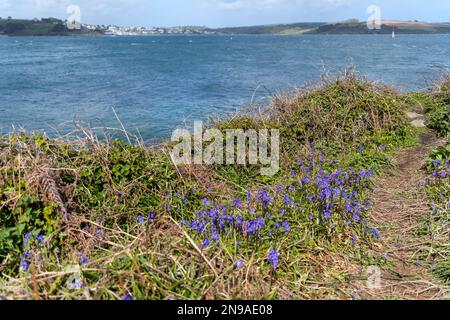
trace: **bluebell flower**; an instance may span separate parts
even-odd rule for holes
[[[133,296],[130,294],[128,294],[123,297],[122,298],[123,301],[130,301],[134,300]]]
[[[243,223],[243,217],[240,215],[238,215],[237,217],[236,215],[236,219],[235,223],[236,227],[241,228]]]
[[[289,205],[291,204],[291,200],[287,194],[284,194],[284,203],[285,205]]]
[[[21,259],[20,266],[24,272],[28,271],[29,267],[29,264],[26,259],[25,255],[20,255],[20,261]]]
[[[279,261],[279,256],[278,252],[274,249],[271,249],[268,256],[268,260],[271,265],[272,265],[273,269],[276,269],[278,267]]]
[[[290,230],[290,226],[289,222],[286,221],[282,223],[282,227],[284,228],[286,233],[288,233]]]
[[[259,195],[256,199],[257,201],[262,203],[264,209],[267,209],[268,205],[273,203],[273,200],[264,189],[260,189],[259,194]]]
[[[435,160],[434,162],[433,160],[433,165],[437,168],[439,168],[441,165],[442,164],[441,161],[437,160]]]
[[[377,238],[381,238],[381,236],[379,232],[376,228],[371,228],[371,231],[373,235]]]
[[[325,218],[330,219],[331,217],[331,212],[329,210],[325,210],[323,213],[323,214]]]
[[[320,152],[319,155],[320,162],[323,163],[325,162],[325,158],[322,152]]]
[[[250,190],[247,190],[247,202],[250,203],[252,199],[252,195]]]
[[[36,235],[36,237],[37,241],[41,244],[43,244],[45,240],[45,237],[42,235]]]
[[[82,256],[80,258],[80,263],[83,264],[88,264],[90,261],[90,259],[86,257]]]
[[[234,198],[233,201],[234,206],[237,208],[241,207],[242,205],[242,201],[238,200],[240,199]]]
[[[156,213],[154,212],[150,212],[147,220],[150,221],[154,220],[156,217]]]
[[[260,231],[265,224],[264,219],[262,218],[256,218],[249,222],[247,231],[249,235],[254,235]]]
[[[237,260],[236,263],[236,267],[237,269],[241,269],[242,268],[244,263],[243,262],[242,260]]]
[[[74,279],[70,281],[69,285],[69,289],[74,290],[79,290],[83,288],[84,286],[85,288],[85,284],[84,284],[80,281],[76,279]]]
[[[211,228],[212,240],[217,243],[218,239],[219,239],[219,235],[217,231],[217,228],[213,225]]]
[[[138,221],[136,222],[143,223],[145,222],[145,219],[141,216],[139,215],[136,220]]]
[[[203,204],[204,206],[208,206],[209,204],[209,200],[206,198],[203,199]]]
[[[208,247],[210,244],[210,240],[208,239],[204,239],[202,245],[202,247],[203,249]]]
[[[30,232],[28,232],[25,236],[24,242],[24,246],[28,246],[30,238],[32,237],[32,233]]]

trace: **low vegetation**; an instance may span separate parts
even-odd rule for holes
[[[270,105],[256,115],[250,112],[212,123],[217,129],[238,128],[251,129],[268,128],[281,129],[281,171],[274,177],[260,177],[257,166],[222,165],[206,166],[174,166],[169,155],[170,144],[152,147],[110,139],[100,140],[89,132],[74,140],[51,139],[39,134],[14,133],[0,138],[0,297],[21,299],[224,299],[351,298],[352,288],[347,286],[349,280],[362,278],[361,266],[386,264],[385,258],[370,253],[368,249],[379,241],[380,233],[370,221],[372,179],[391,163],[388,155],[396,148],[410,146],[416,142],[416,131],[410,127],[405,112],[411,107],[405,97],[391,88],[371,83],[351,71],[333,79],[324,80],[321,84],[274,97]],[[429,189],[444,190],[448,199],[448,182],[439,181]],[[441,172],[448,163],[443,162],[435,169]]]
[[[422,232],[426,232],[430,236],[431,242],[429,250],[424,254],[431,270],[438,276],[443,279],[446,283],[450,283],[450,252],[448,248],[450,244],[449,224],[450,218],[450,139],[447,144],[433,151],[428,160],[427,171],[432,177],[432,183],[426,188],[431,202],[431,209],[423,224]]]

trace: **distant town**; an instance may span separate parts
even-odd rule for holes
[[[52,36],[77,35],[135,36],[168,35],[199,35],[232,34],[265,34],[288,35],[319,34],[389,34],[393,32],[400,34],[419,34],[450,33],[450,23],[430,23],[418,21],[405,21],[383,20],[377,29],[369,29],[366,22],[353,19],[333,23],[319,22],[282,24],[220,28],[210,28],[203,26],[150,27],[87,24],[53,18],[45,18],[28,20],[9,17],[0,18],[0,35],[15,36]]]
[[[47,18],[27,20],[23,19],[17,19],[10,17],[4,18],[0,17],[0,34],[13,36],[40,35],[99,35],[122,36],[144,36],[151,35],[176,34],[180,35],[187,34],[216,34],[217,32],[205,27],[195,26],[159,27],[142,27],[128,26],[106,25],[91,24],[72,22],[55,18]]]
[[[217,32],[211,30],[205,27],[191,26],[184,26],[164,28],[162,27],[154,27],[150,28],[142,27],[136,27],[110,26],[103,26],[83,25],[86,29],[99,28],[104,31],[104,35],[143,35],[141,36],[150,35],[175,34],[216,34]]]

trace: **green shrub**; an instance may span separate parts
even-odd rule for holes
[[[425,106],[425,111],[427,115],[427,126],[432,129],[436,131],[439,136],[443,137],[447,135],[450,131],[450,75],[448,78],[444,80],[437,84],[435,91],[431,93],[431,101],[428,101]]]

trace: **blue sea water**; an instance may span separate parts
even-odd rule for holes
[[[276,92],[318,80],[324,71],[334,73],[352,65],[371,79],[392,84],[402,90],[415,90],[427,87],[433,79],[450,70],[450,35],[399,35],[395,40],[388,35],[309,35],[303,36],[182,36],[126,37],[0,37],[0,132],[7,133],[13,126],[53,133],[70,129],[74,120],[81,120],[94,126],[119,127],[112,107],[128,130],[138,130],[145,140],[169,136],[172,130],[184,122],[191,122],[230,112],[254,99],[258,100]]]

